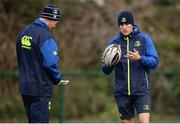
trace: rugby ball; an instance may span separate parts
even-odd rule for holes
[[[117,44],[112,44],[108,46],[105,50],[103,54],[104,64],[108,67],[114,65],[115,65],[120,61],[121,55],[121,46]]]

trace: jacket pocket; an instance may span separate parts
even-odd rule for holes
[[[147,72],[145,72],[145,76],[146,86],[149,87],[149,82],[147,74]]]

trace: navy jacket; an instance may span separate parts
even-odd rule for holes
[[[54,38],[53,37],[50,33],[48,27],[45,23],[38,19],[35,22],[28,26],[20,33],[19,34],[17,39],[16,48],[18,64],[19,71],[20,89],[20,94],[23,95],[37,96],[48,97],[52,96],[53,84],[57,84],[60,81],[61,77],[61,73],[57,65],[59,60],[58,53],[58,48]]]
[[[150,92],[151,85],[150,80],[150,69],[152,69],[156,68],[159,63],[159,58],[157,52],[151,39],[148,35],[141,32],[139,30],[137,26],[133,26],[133,32],[131,33],[129,37],[125,37],[120,33],[114,36],[111,40],[107,42],[107,45],[114,44],[120,44],[121,46],[122,55],[119,63],[114,66],[108,67],[106,67],[103,63],[101,66],[102,71],[106,74],[110,74],[114,68],[115,70],[115,77],[114,92],[114,96],[121,95],[140,95],[149,94]],[[126,57],[124,57],[127,53],[128,50],[133,51],[134,49],[138,51],[141,56],[141,60],[139,61],[135,61],[129,60],[128,61]]]

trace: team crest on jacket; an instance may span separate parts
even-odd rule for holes
[[[137,47],[141,46],[141,42],[139,41],[135,41],[134,44],[135,47]]]
[[[21,47],[27,49],[31,49],[31,43],[32,37],[28,36],[27,37],[26,35],[22,37],[21,40]]]
[[[53,51],[53,55],[56,56],[57,56],[58,52],[57,54],[57,51]]]

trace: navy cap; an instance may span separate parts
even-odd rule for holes
[[[47,5],[49,6],[45,6],[40,16],[41,18],[45,18],[50,20],[59,21],[61,16],[60,13],[60,12],[59,8],[53,5]]]
[[[129,23],[133,25],[134,25],[134,18],[132,12],[128,11],[122,11],[118,16],[118,21],[117,19],[118,23],[118,26],[124,23]]]

